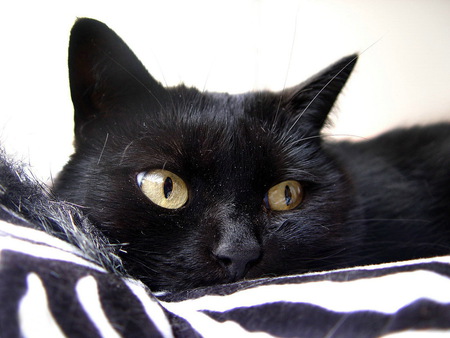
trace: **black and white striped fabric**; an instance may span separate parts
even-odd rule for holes
[[[255,280],[176,293],[162,293],[153,295],[141,282],[116,275],[91,262],[79,249],[42,231],[1,221],[0,229],[0,337],[7,337],[199,337],[265,337],[269,336],[290,337],[347,337],[410,336],[450,335],[450,256],[406,262],[279,278]]]
[[[450,335],[450,256],[428,259],[279,278],[270,278],[209,287],[175,293],[153,293],[140,282],[128,277],[116,252],[117,248],[110,244],[76,207],[56,198],[19,164],[10,161],[0,150],[0,337],[234,337],[337,337],[422,336]]]

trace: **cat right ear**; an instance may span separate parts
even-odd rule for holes
[[[343,58],[297,86],[286,90],[282,94],[282,98],[281,104],[293,119],[294,123],[289,126],[289,130],[296,128],[303,130],[303,134],[318,135],[327,119],[329,113],[337,98],[347,81],[357,61],[358,55],[354,54]]]
[[[120,37],[104,24],[98,21],[90,19],[78,19],[72,29],[69,47],[69,70],[71,93],[75,111],[75,133],[77,137],[81,135],[90,122],[101,117],[113,114],[124,114],[128,111],[135,109],[154,109],[161,110],[162,102],[167,96],[167,92],[162,85],[152,78],[143,65]]]

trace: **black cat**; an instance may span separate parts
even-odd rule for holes
[[[116,34],[103,24],[88,18],[77,21],[72,31],[69,52],[69,65],[72,97],[75,108],[75,153],[60,175],[54,190],[63,198],[83,207],[86,214],[111,241],[121,246],[119,252],[129,272],[142,280],[155,290],[165,289],[174,290],[265,276],[272,276],[445,254],[450,253],[450,124],[394,131],[369,141],[354,143],[330,143],[320,137],[320,132],[335,101],[355,65],[357,55],[346,57],[300,85],[280,92],[252,92],[240,95],[207,93],[183,86],[165,88],[153,79],[132,52]]]

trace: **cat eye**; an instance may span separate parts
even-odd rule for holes
[[[271,210],[280,211],[284,211],[291,210],[297,207],[302,202],[304,193],[302,186],[299,182],[293,180],[289,180],[280,183],[276,185],[269,189],[265,196],[264,200],[266,208]]]
[[[162,169],[158,169],[147,172],[142,172],[137,175],[137,183],[141,190],[151,201],[157,205],[167,209],[177,209],[185,205],[188,199],[188,190],[184,181],[177,175],[169,171]]]

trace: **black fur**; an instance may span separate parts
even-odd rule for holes
[[[121,256],[128,271],[155,289],[181,289],[233,281],[237,279],[287,274],[450,253],[449,212],[450,125],[444,125],[393,132],[370,141],[358,143],[329,143],[320,138],[320,132],[335,101],[355,65],[356,55],[346,57],[300,85],[280,92],[255,92],[238,95],[207,93],[182,86],[166,89],[152,78],[131,51],[118,36],[103,24],[93,20],[81,19],[73,27],[69,52],[69,63],[72,97],[75,109],[75,136],[76,151],[58,179],[55,190],[60,196],[83,207],[87,216],[111,240],[122,245]],[[140,172],[162,168],[173,171],[188,184],[189,202],[178,210],[163,209],[146,198],[137,185],[136,177]],[[285,180],[298,180],[305,188],[305,199],[297,209],[283,212],[269,211],[264,207],[264,196],[270,187]]]
[[[9,159],[4,151],[0,148],[0,219],[7,222],[44,231],[60,239],[72,244],[83,252],[85,258],[113,273],[122,276],[126,276],[122,263],[116,252],[117,248],[111,245],[108,240],[82,213],[78,208],[70,203],[59,200],[49,192],[47,188],[34,178],[23,164],[16,163]]]

